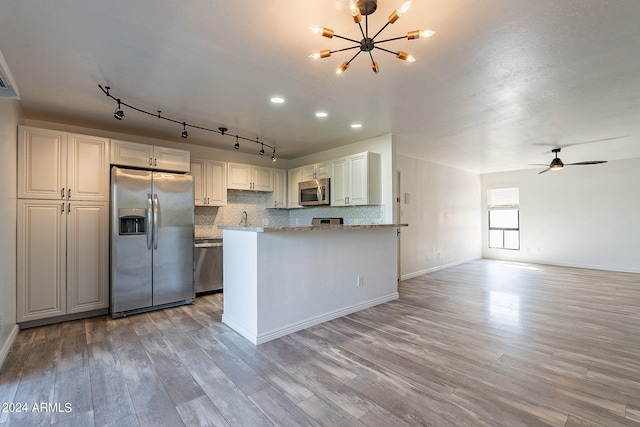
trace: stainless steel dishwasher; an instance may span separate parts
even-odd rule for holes
[[[195,288],[196,294],[202,294],[222,291],[223,287],[223,243],[220,237],[215,239],[204,239],[195,241],[194,260],[195,258]]]

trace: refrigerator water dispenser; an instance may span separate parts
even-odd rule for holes
[[[142,208],[118,208],[119,228],[119,235],[135,235],[146,234],[146,230],[147,226],[146,221],[146,209]]]

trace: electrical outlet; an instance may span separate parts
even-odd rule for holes
[[[362,277],[361,275],[357,277],[357,286],[359,287],[363,286],[363,275]]]

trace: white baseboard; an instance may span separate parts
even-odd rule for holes
[[[1,368],[13,344],[18,333],[19,329],[18,325],[14,325],[9,335],[4,343],[0,349],[0,368]]]
[[[474,257],[465,259],[442,265],[410,273],[402,275],[400,279],[402,281],[406,280],[426,274],[453,267],[455,266],[482,259],[482,257]]]
[[[396,292],[387,295],[354,305],[342,308],[338,310],[315,317],[264,333],[256,334],[233,321],[232,319],[225,318],[224,313],[222,317],[222,322],[226,324],[254,344],[258,345],[301,330],[368,308],[387,302],[398,299],[400,295]]]

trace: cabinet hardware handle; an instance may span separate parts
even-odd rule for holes
[[[61,199],[64,199],[65,190],[64,186],[61,190]]]
[[[154,166],[157,166],[157,158],[155,158],[154,161]]]
[[[152,158],[149,158],[149,166],[152,166],[153,165],[152,160]]]
[[[68,203],[67,212],[67,214],[70,214],[70,203]]]
[[[68,195],[67,199],[70,199],[71,195],[71,191],[70,187],[67,191],[68,193]]]
[[[64,203],[61,204],[61,209],[60,213],[63,214],[65,210],[64,205],[66,204]]]

